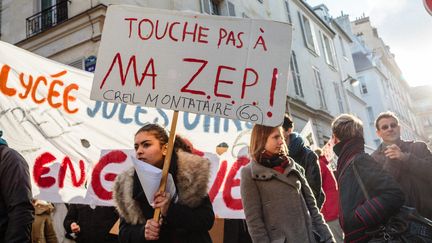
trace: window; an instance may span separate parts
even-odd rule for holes
[[[367,110],[369,121],[369,123],[372,125],[374,125],[374,121],[375,119],[373,111],[373,109],[370,105],[369,107],[368,105]]]
[[[367,94],[368,92],[367,86],[366,85],[366,81],[365,81],[363,76],[359,76],[361,77],[358,77],[358,79],[360,83],[360,90],[361,94]]]
[[[291,55],[290,65],[292,77],[293,82],[294,82],[295,91],[296,95],[298,95],[302,97],[304,97],[304,96],[301,83],[300,74],[297,63],[295,51],[292,51],[292,57]]]
[[[201,10],[204,14],[205,13],[212,15],[220,15],[220,13],[219,8],[217,3],[216,3],[212,0],[201,0]]]
[[[83,61],[84,59],[82,58],[80,59],[79,59],[68,64],[68,65],[76,68],[79,69],[83,70],[84,69],[83,66],[84,68]]]
[[[333,83],[334,85],[335,92],[337,101],[339,108],[340,113],[344,113],[344,111],[342,99],[340,91],[339,86],[337,83]]]
[[[333,45],[333,41],[326,36],[325,34],[321,33],[322,41],[325,57],[327,64],[332,65],[330,66],[335,67],[335,53]]]
[[[316,43],[317,43],[315,33],[313,26],[310,21],[307,17],[300,13],[299,12],[299,16],[303,34],[304,40],[306,47],[313,51],[315,54],[319,55],[319,50]]]
[[[432,117],[424,117],[423,119],[423,123],[425,127],[432,127]]]
[[[313,67],[314,74],[316,83],[316,87],[317,89],[320,102],[320,108],[325,109],[327,109],[327,107],[325,98],[324,94],[325,94],[321,79],[319,70],[317,68]]]
[[[285,4],[287,14],[288,22],[288,23],[292,23],[290,12],[289,4],[288,0],[285,0],[284,2]]]
[[[347,58],[347,56],[345,46],[343,40],[341,36],[339,36],[339,39],[340,43],[343,56],[343,57]]]
[[[235,8],[234,4],[229,1],[227,1],[228,7],[229,16],[236,16],[235,12]]]

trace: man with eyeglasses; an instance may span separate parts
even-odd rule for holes
[[[375,121],[376,131],[377,135],[382,139],[381,145],[372,153],[372,157],[379,163],[393,176],[400,185],[402,190],[406,194],[405,205],[415,207],[422,216],[432,219],[432,191],[430,188],[432,184],[432,154],[425,143],[420,141],[405,141],[400,138],[400,129],[399,120],[393,112],[388,111],[380,114]]]

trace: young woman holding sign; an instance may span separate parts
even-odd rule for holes
[[[251,133],[250,146],[251,163],[241,171],[241,192],[243,205],[249,232],[254,243],[287,242],[336,242],[318,209],[312,192],[303,174],[303,169],[288,157],[288,150],[284,140],[282,127],[269,127],[261,125],[255,125]]]
[[[210,165],[208,160],[191,153],[191,149],[181,138],[177,137],[174,146],[169,172],[173,177],[176,188],[176,195],[158,192],[154,196],[154,204],[150,205],[145,195],[137,174],[133,167],[117,177],[114,187],[113,197],[120,215],[120,221],[119,242],[138,242],[191,242],[212,242],[208,232],[214,223],[214,215],[212,205],[207,194],[207,187],[210,171]],[[147,124],[136,132],[134,145],[137,159],[162,169],[167,151],[168,136],[164,128],[156,124]],[[160,208],[162,217],[159,222],[153,220],[154,208]]]

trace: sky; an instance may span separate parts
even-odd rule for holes
[[[325,4],[328,8],[331,16],[335,18],[341,15],[341,10],[345,14],[349,15],[351,21],[364,15],[370,17],[371,24],[378,29],[378,34],[389,47],[391,52],[395,54],[395,58],[404,78],[410,86],[428,85],[432,85],[432,16],[427,13],[422,0],[365,0],[361,1],[355,0],[306,0],[312,7],[321,4]]]

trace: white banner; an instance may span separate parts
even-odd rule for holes
[[[158,123],[165,127],[170,127],[171,111],[123,104],[89,100],[93,74],[54,62],[6,43],[0,41],[0,127],[9,146],[20,152],[28,162],[31,175],[33,196],[52,202],[62,202],[104,205],[112,205],[112,185],[117,175],[131,166],[131,153],[124,150],[133,149],[133,138],[136,131],[146,123]],[[209,188],[209,194],[213,203],[215,212],[219,217],[230,218],[243,218],[243,214],[239,190],[240,169],[249,162],[247,158],[238,154],[246,155],[251,123],[184,112],[180,112],[177,128],[178,134],[186,136],[198,151],[197,153],[210,159],[212,163],[212,176]],[[229,146],[228,151],[220,156],[216,152],[216,146],[224,142]]]
[[[289,64],[291,49],[291,24],[272,21],[203,15],[195,13],[143,8],[133,6],[111,5],[107,11],[97,63],[97,67],[91,93],[91,99],[103,101],[133,104],[139,104],[143,106],[185,111],[194,113],[234,119],[274,126],[281,125],[285,111]]]

